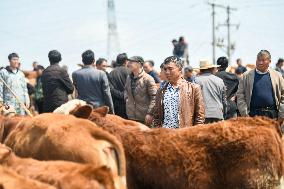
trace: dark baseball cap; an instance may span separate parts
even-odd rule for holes
[[[139,62],[137,63],[143,64],[144,63],[144,59],[140,56],[133,56],[127,59],[132,62]]]

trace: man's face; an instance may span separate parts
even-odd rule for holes
[[[36,68],[38,65],[35,61],[33,64],[33,68]]]
[[[181,71],[177,66],[176,64],[171,62],[171,63],[164,65],[164,72],[168,81],[171,82],[175,82],[179,79],[181,75]]]
[[[38,69],[37,71],[37,75],[40,76],[42,76],[43,70],[42,69]]]
[[[139,62],[130,61],[129,60],[128,67],[132,73],[135,72],[137,72],[140,68],[141,66]]]
[[[240,60],[237,60],[237,65],[240,66],[242,65],[242,60],[238,59]]]
[[[149,62],[145,62],[143,65],[143,68],[147,74],[148,73],[151,72],[153,69]]]
[[[107,62],[105,61],[104,61],[99,65],[97,67],[98,70],[106,71],[107,66]]]
[[[270,62],[271,64],[271,60],[266,56],[260,56],[262,57],[258,57],[256,61],[256,66],[257,70],[261,71],[262,72],[268,71],[266,70],[268,69]]]
[[[13,57],[10,61],[10,66],[13,68],[19,68],[19,58],[17,57]]]

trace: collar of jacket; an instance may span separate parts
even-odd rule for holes
[[[85,65],[81,68],[94,68],[93,64],[89,65]]]
[[[136,78],[132,72],[130,75],[131,80],[136,80],[142,77],[144,74],[145,73],[143,69],[142,70]]]
[[[180,87],[184,82],[188,82],[182,77],[178,80],[177,85],[176,89],[177,88],[181,88]],[[170,83],[170,82],[167,81],[162,88],[162,92],[164,92],[167,88]]]
[[[265,74],[269,73],[270,72],[270,68],[266,69],[268,70],[264,72],[259,71],[256,67],[255,69],[255,72],[262,75]]]
[[[6,69],[7,71],[14,74],[18,73],[19,69],[17,67],[16,72],[14,72],[13,71],[10,66],[7,66]]]

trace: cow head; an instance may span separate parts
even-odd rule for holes
[[[70,111],[70,114],[75,116],[75,117],[87,119],[89,118],[93,110],[92,106],[88,105],[82,105],[84,106],[78,105],[76,108]]]
[[[2,144],[0,144],[0,164],[4,162],[6,162],[4,161],[8,159],[6,158],[9,158],[12,153],[12,150],[8,147]]]
[[[92,113],[93,114],[97,114],[97,116],[104,117],[108,114],[109,110],[110,109],[106,106],[101,106],[103,107],[95,108]]]

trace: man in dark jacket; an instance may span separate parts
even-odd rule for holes
[[[126,103],[124,97],[124,93],[126,80],[128,76],[130,73],[129,69],[127,67],[128,58],[126,53],[122,53],[117,56],[116,63],[117,66],[115,68],[109,75],[110,88],[114,106],[115,114],[122,117],[127,119],[126,108]]]
[[[59,66],[59,62],[62,60],[61,55],[57,50],[53,50],[49,52],[48,57],[50,62],[50,66],[45,69],[42,76],[42,82],[44,101],[43,108],[43,112],[53,112],[55,109],[68,101],[68,94],[72,94],[74,87],[71,80],[70,79],[68,74],[67,71]]]
[[[218,67],[218,71],[215,75],[223,80],[224,83],[226,87],[227,103],[227,113],[225,119],[227,119],[238,116],[237,115],[237,107],[235,98],[238,87],[239,82],[238,78],[235,74],[224,71],[227,69],[228,65],[228,59],[225,57],[219,57],[217,61],[217,65],[220,65],[219,69]]]

